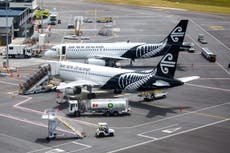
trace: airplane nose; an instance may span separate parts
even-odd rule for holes
[[[45,58],[46,57],[54,57],[54,55],[52,51],[48,50],[44,53]]]

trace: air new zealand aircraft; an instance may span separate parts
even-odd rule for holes
[[[113,66],[118,60],[129,59],[133,60],[141,58],[150,58],[164,55],[171,46],[176,44],[182,46],[183,39],[186,31],[188,20],[181,20],[171,32],[164,40],[159,43],[150,43],[152,44],[144,43],[123,42],[103,43],[77,43],[61,44],[54,46],[49,50],[45,52],[45,57],[59,57],[60,55],[64,55],[68,58],[81,59],[87,59],[89,65],[90,64],[108,66]]]
[[[186,82],[199,78],[198,76],[187,77],[181,78],[174,78],[175,71],[179,53],[179,49],[180,45],[183,41],[185,33],[180,30],[184,28],[178,26],[173,35],[172,34],[167,37],[167,42],[170,42],[171,45],[167,47],[164,55],[161,59],[156,68],[149,71],[138,71],[126,69],[108,67],[95,65],[72,62],[65,61],[55,62],[50,62],[51,67],[53,75],[58,75],[63,79],[70,82],[66,83],[61,83],[56,89],[61,90],[68,88],[72,88],[75,95],[81,93],[81,88],[86,86],[89,92],[88,98],[95,98],[95,93],[92,93],[92,88],[96,87],[103,90],[109,90],[113,89],[114,93],[129,92],[135,92],[150,91],[158,89],[163,89],[170,88],[183,85],[185,81]]]

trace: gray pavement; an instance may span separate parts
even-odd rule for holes
[[[185,41],[192,41],[196,46],[196,53],[181,53],[179,57],[178,65],[176,73],[176,77],[181,77],[195,75],[199,75],[201,78],[185,85],[180,87],[167,90],[168,94],[167,98],[151,102],[145,102],[135,94],[125,94],[121,95],[129,98],[132,109],[131,115],[127,116],[112,117],[96,116],[85,116],[69,118],[83,127],[86,132],[87,137],[80,139],[75,139],[70,131],[62,126],[59,127],[58,132],[59,137],[55,140],[49,141],[45,139],[47,135],[47,121],[41,119],[41,115],[45,109],[59,107],[59,110],[67,114],[67,105],[59,105],[55,103],[55,93],[46,93],[24,96],[17,95],[17,89],[18,83],[25,79],[32,73],[36,71],[39,64],[47,62],[45,59],[34,58],[25,60],[21,59],[15,60],[11,59],[10,64],[19,68],[20,78],[15,72],[13,77],[0,77],[0,86],[1,90],[0,95],[0,144],[1,152],[8,153],[36,153],[83,152],[87,153],[94,152],[183,152],[195,153],[214,152],[224,153],[230,151],[229,145],[230,131],[229,127],[230,113],[230,101],[229,97],[230,89],[230,72],[226,65],[230,62],[230,46],[229,42],[230,30],[230,17],[223,15],[199,13],[194,12],[173,10],[154,8],[143,8],[124,6],[120,6],[69,0],[56,0],[52,1],[44,1],[45,7],[51,9],[55,7],[58,11],[63,24],[57,25],[52,27],[52,33],[50,39],[50,46],[60,43],[75,42],[81,42],[78,40],[69,40],[63,39],[63,35],[72,34],[72,30],[66,30],[67,24],[72,23],[75,16],[86,16],[94,20],[96,17],[107,16],[111,16],[114,18],[113,27],[120,29],[113,36],[105,37],[97,35],[97,32],[104,24],[87,23],[83,27],[84,36],[90,37],[90,40],[85,40],[82,42],[109,42],[120,41],[157,42],[165,38],[180,19],[186,18],[190,20]],[[116,132],[114,137],[98,139],[94,137],[97,122],[108,122]],[[150,69],[156,65],[160,58],[136,60],[133,67],[135,69]],[[217,54],[217,63],[210,63],[200,55],[201,47],[207,47]],[[205,34],[205,38],[209,43],[206,45],[202,45],[197,42],[197,35],[200,33]],[[108,97],[115,96],[108,93],[98,94],[98,97]],[[123,66],[128,68],[128,61],[120,61]],[[4,60],[1,56],[0,61]]]

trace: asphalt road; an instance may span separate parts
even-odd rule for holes
[[[126,94],[120,95],[129,98],[132,109],[131,115],[127,116],[112,117],[94,116],[84,116],[77,118],[70,118],[71,121],[81,126],[85,131],[87,136],[82,139],[75,139],[70,131],[60,124],[58,131],[58,136],[57,140],[46,141],[47,131],[47,121],[41,119],[42,114],[45,109],[53,108],[57,108],[65,114],[69,113],[65,104],[60,105],[56,104],[55,93],[47,93],[23,96],[17,94],[17,89],[18,83],[24,80],[37,70],[38,65],[46,61],[40,58],[10,60],[11,65],[19,68],[20,78],[15,72],[13,77],[1,77],[0,82],[0,144],[1,152],[8,153],[33,153],[84,152],[135,152],[182,152],[197,153],[212,152],[225,153],[230,151],[229,143],[230,133],[229,124],[230,116],[229,112],[230,108],[230,101],[229,97],[230,89],[230,72],[227,65],[230,61],[230,46],[229,42],[230,38],[230,17],[225,15],[209,14],[177,10],[153,8],[143,8],[90,3],[82,1],[64,0],[66,1],[56,0],[52,1],[44,1],[44,7],[51,9],[55,7],[58,11],[62,23],[52,27],[49,45],[71,42],[112,42],[116,41],[155,42],[163,40],[177,23],[181,19],[189,19],[189,24],[185,40],[193,42],[196,49],[195,53],[181,53],[179,57],[178,65],[176,73],[176,77],[197,75],[202,78],[188,83],[183,86],[167,90],[168,94],[166,99],[163,99],[152,102],[145,102],[135,94]],[[74,30],[66,30],[68,24],[73,23],[74,16],[86,16],[94,21],[96,17],[109,16],[114,18],[113,26],[116,30],[112,36],[99,36],[97,32],[104,24],[87,23],[83,25],[83,36],[91,38],[88,40],[69,40],[63,39],[63,35],[73,34]],[[114,137],[110,138],[102,138],[98,139],[94,137],[96,126],[98,122],[107,122],[116,132]],[[132,68],[139,69],[152,69],[160,59],[155,57],[154,59],[136,60]],[[210,63],[200,55],[201,47],[207,47],[217,54],[217,63]],[[207,46],[197,42],[197,37],[199,33],[205,34],[205,38],[208,42]],[[110,97],[115,95],[107,93],[98,93],[97,97]],[[121,64],[128,68],[129,61],[122,61]]]

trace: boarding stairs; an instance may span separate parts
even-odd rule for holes
[[[81,138],[85,137],[85,131],[84,133],[82,127],[75,122],[71,121],[71,120],[64,117],[64,113],[60,111],[56,111],[53,109],[47,109],[49,110],[45,110],[42,116],[42,119],[48,120],[48,135],[47,139],[52,139],[56,138],[56,129],[59,124],[60,123],[72,131],[76,137]]]
[[[50,65],[44,65],[40,67],[40,68],[35,74],[25,81],[19,84],[19,94],[32,94],[42,92],[49,90],[48,84],[50,80],[50,73],[51,69]]]

